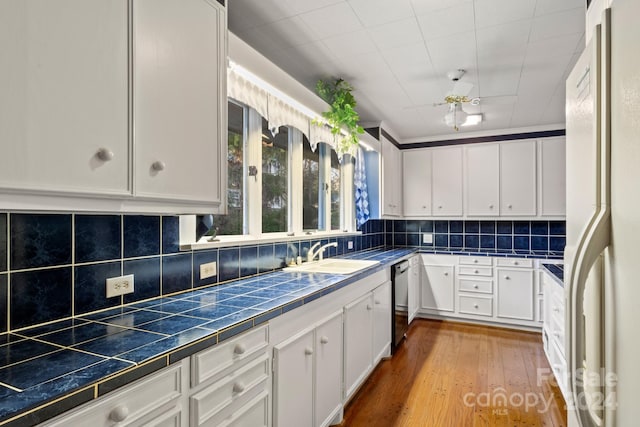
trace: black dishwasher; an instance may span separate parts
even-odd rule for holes
[[[403,261],[392,266],[392,299],[393,315],[391,320],[392,340],[391,353],[395,353],[397,347],[405,336],[408,328],[408,277],[409,261]]]

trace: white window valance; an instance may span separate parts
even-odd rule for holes
[[[333,134],[330,126],[326,125],[312,123],[310,126],[310,131],[309,140],[311,148],[314,152],[316,150],[318,143],[322,142],[328,144],[335,150],[336,146],[336,135]]]
[[[266,118],[268,118],[269,106],[268,100],[269,96],[268,92],[254,83],[246,79],[241,75],[235,72],[231,69],[228,69],[228,76],[227,85],[228,97],[253,108],[261,115]]]
[[[311,118],[299,111],[289,104],[270,94],[269,97],[269,107],[268,116],[265,116],[269,123],[269,127],[275,136],[280,126],[292,126],[296,128],[309,138],[309,129]]]

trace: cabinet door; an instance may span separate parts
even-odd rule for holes
[[[526,320],[534,320],[534,278],[532,270],[522,270],[498,269],[497,272],[498,277],[497,282],[498,286],[497,293],[497,313],[498,317]]]
[[[345,400],[352,396],[355,391],[368,374],[372,367],[372,321],[373,299],[371,294],[367,294],[344,307],[344,370]]]
[[[409,279],[408,286],[408,295],[409,317],[409,322],[410,324],[415,317],[419,308],[420,288],[420,256],[414,256],[410,261]]]
[[[442,311],[454,311],[454,267],[450,265],[445,266],[425,265],[423,269],[421,292],[421,304],[422,308],[426,309]]]
[[[224,8],[215,1],[197,0],[137,0],[133,2],[134,62],[133,96],[134,104],[135,190],[136,196],[165,199],[186,200],[217,206],[221,200],[221,181],[225,175],[226,156],[221,155],[226,149],[226,43],[225,36],[226,20]]]
[[[432,211],[434,216],[462,216],[462,149],[459,147],[447,147],[443,148],[434,149],[432,153]]]
[[[327,426],[342,406],[342,383],[343,331],[342,311],[335,315],[318,326],[315,333],[315,354],[316,360],[315,379],[315,426]]]
[[[432,196],[431,189],[431,151],[428,149],[403,151],[403,214],[406,216],[427,216],[431,215],[431,200]]]
[[[314,337],[313,330],[302,333],[274,347],[274,424],[279,427],[290,426],[313,425],[313,369]]]
[[[536,216],[536,141],[519,141],[500,144],[500,169],[501,173],[500,212],[501,216]]]
[[[466,199],[466,214],[472,216],[494,216],[499,214],[499,188],[500,184],[499,163],[499,144],[478,144],[465,147],[466,171],[466,185],[465,189]]]
[[[373,292],[373,357],[373,365],[375,366],[382,357],[389,354],[391,339],[391,321],[392,317],[391,300],[391,283],[388,282],[376,288]]]
[[[58,1],[36,0],[0,1],[0,43],[2,76],[0,83],[0,187],[11,189],[121,195],[129,194],[128,87],[128,20],[126,0],[66,0]]]
[[[565,138],[554,138],[540,141],[540,157],[541,161],[540,172],[540,213],[544,216],[564,216],[566,213],[566,181]]]
[[[397,216],[401,215],[400,197],[401,185],[401,177],[400,173],[401,169],[401,159],[399,151],[392,143],[384,138],[380,138],[382,143],[383,181],[382,214],[388,216]]]

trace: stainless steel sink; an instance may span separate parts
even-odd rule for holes
[[[294,272],[317,273],[342,274],[345,275],[352,274],[380,263],[377,261],[360,260],[344,259],[325,259],[325,260],[313,262],[305,263],[299,266],[293,266],[284,268],[284,271]]]

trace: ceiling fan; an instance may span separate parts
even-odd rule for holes
[[[459,131],[459,126],[465,125],[478,124],[482,119],[482,114],[470,115],[462,109],[462,104],[467,103],[474,105],[479,105],[481,98],[469,98],[468,96],[473,88],[473,84],[468,82],[459,81],[466,72],[463,68],[447,72],[447,77],[454,83],[453,87],[445,97],[443,102],[433,104],[433,106],[448,105],[448,112],[444,115],[444,120],[447,125],[453,127],[455,131]],[[470,117],[474,118],[470,121]]]

